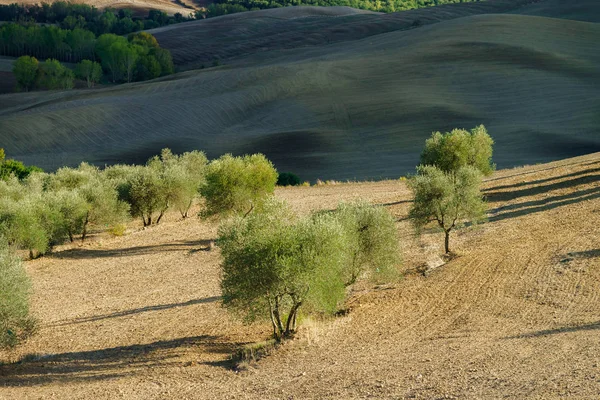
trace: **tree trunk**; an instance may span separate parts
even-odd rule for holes
[[[295,324],[297,311],[300,306],[301,306],[302,302],[298,302],[293,305],[291,309],[287,320],[286,325],[285,335],[289,335],[295,331]]]
[[[445,250],[446,254],[449,254],[450,252],[449,244],[450,230],[446,230],[445,233]]]
[[[278,332],[277,338],[280,339],[284,331],[283,324],[281,320],[281,317],[279,309],[279,298],[275,296],[275,306],[273,310],[273,315],[274,315],[277,328]]]
[[[82,240],[82,244],[87,236],[87,228],[89,221],[89,210],[86,215],[86,218],[83,226],[81,242]]]

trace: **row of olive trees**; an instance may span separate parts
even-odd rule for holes
[[[206,198],[206,208],[203,214],[207,216],[228,215],[262,206],[265,194],[272,193],[277,174],[271,163],[262,155],[238,157],[226,155],[209,163],[204,153],[196,151],[176,155],[164,148],[160,156],[153,157],[144,165],[115,165],[102,170],[85,163],[76,168],[62,167],[54,173],[44,173],[36,168],[18,176],[13,172],[21,169],[12,168],[0,178],[0,348],[13,346],[33,332],[34,324],[28,313],[29,283],[14,249],[29,250],[30,257],[46,253],[53,246],[79,237],[84,241],[92,227],[99,229],[124,222],[131,217],[139,217],[145,226],[159,223],[167,209],[177,210],[183,218],[188,216],[190,208],[201,192]],[[0,148],[0,161],[4,164],[4,152]]]
[[[84,163],[77,168],[62,168],[53,174],[34,172],[20,182],[14,175],[0,182],[0,233],[11,245],[21,249],[29,250],[31,256],[44,254],[54,246],[68,240],[73,241],[76,235],[80,235],[82,240],[86,238],[90,225],[109,225],[124,221],[129,206],[118,199],[114,183],[107,179],[97,168]]]
[[[482,124],[470,131],[457,129],[445,134],[436,131],[426,142],[425,148],[421,156],[421,164],[417,168],[417,173],[408,183],[414,194],[414,201],[409,214],[418,232],[433,222],[445,233],[445,252],[450,254],[450,232],[459,226],[469,223],[476,223],[485,219],[486,204],[480,188],[483,176],[491,174],[496,166],[491,162],[493,141]]]

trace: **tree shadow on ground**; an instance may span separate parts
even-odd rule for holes
[[[491,188],[485,191],[485,196],[488,202],[508,201],[523,197],[534,196],[555,190],[568,188],[580,185],[592,183],[600,181],[600,174],[590,175],[546,185],[538,186],[514,191],[502,192],[492,192],[497,188]],[[563,177],[557,178],[562,179]]]
[[[577,162],[559,165],[535,170],[522,172],[510,175],[492,178],[488,178],[484,179],[484,182],[488,182],[504,180],[518,176],[530,175],[542,172],[576,165],[585,166],[592,165],[600,163],[600,161],[593,161],[589,162]]]
[[[231,369],[234,365],[229,357],[236,349],[248,343],[241,343],[228,342],[226,338],[208,335],[201,335],[154,342],[146,344],[138,344],[93,350],[37,356],[30,356],[17,363],[0,365],[0,386],[26,386],[41,385],[53,382],[80,382],[104,380],[136,374],[145,369],[185,365],[179,357],[187,352],[198,352],[198,358],[202,358],[202,353],[215,354],[221,355],[217,361],[212,357],[205,361],[199,360],[196,364],[214,366]]]
[[[561,176],[557,176],[548,178],[531,181],[522,182],[513,184],[497,186],[490,188],[482,190],[485,192],[490,192],[498,190],[507,189],[511,189],[526,186],[534,185],[538,185],[562,179],[568,178],[600,172],[600,168],[593,168],[595,169],[585,170],[579,171]]]
[[[54,253],[53,257],[59,259],[78,259],[93,258],[116,257],[120,257],[144,255],[153,254],[162,252],[179,251],[184,251],[195,252],[200,250],[209,251],[212,240],[206,239],[191,241],[181,241],[156,245],[130,247],[128,248],[106,249],[96,249],[76,248]]]
[[[538,200],[530,201],[501,207],[491,210],[492,215],[488,219],[489,222],[493,222],[522,216],[534,213],[545,211],[564,206],[578,203],[584,201],[600,198],[600,186],[594,188],[577,191],[569,194],[550,197]]]
[[[559,328],[551,329],[536,331],[519,335],[511,336],[503,338],[505,339],[512,339],[529,338],[540,337],[557,334],[575,332],[585,331],[600,330],[600,321],[592,323],[581,325],[561,327]]]
[[[575,252],[571,252],[567,253],[568,258],[569,257],[576,258],[586,258],[584,259],[595,258],[600,257],[600,249],[596,249],[592,250],[590,250]]]
[[[200,304],[204,304],[214,302],[221,300],[221,296],[210,297],[190,300],[186,302],[163,304],[143,307],[95,316],[77,318],[68,321],[49,325],[50,326],[62,326],[92,322],[108,319],[122,317],[147,312],[158,311],[181,307],[183,307]]]

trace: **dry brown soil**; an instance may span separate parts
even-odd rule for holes
[[[324,321],[305,321],[297,338],[277,349],[273,354],[236,372],[228,357],[240,345],[266,339],[269,325],[243,326],[221,308],[219,297],[219,251],[206,249],[216,233],[216,226],[191,218],[181,222],[174,214],[158,226],[143,230],[133,223],[127,236],[115,238],[99,235],[90,244],[68,246],[52,255],[25,264],[34,284],[33,310],[41,322],[38,334],[14,353],[0,355],[5,360],[27,356],[23,362],[0,366],[0,399],[44,398],[87,399],[105,398],[176,399],[311,399],[406,398],[429,399],[552,399],[556,398],[597,399],[600,395],[600,164],[600,153],[554,163],[497,172],[484,183],[489,203],[489,223],[455,233],[452,242],[458,257],[424,277],[413,270],[441,254],[442,238],[438,232],[415,237],[406,218],[411,195],[402,181],[370,182],[278,189],[276,195],[289,201],[298,212],[335,207],[338,201],[361,197],[386,206],[397,218],[403,251],[405,278],[394,286],[356,288],[346,305],[351,310],[346,316]]]

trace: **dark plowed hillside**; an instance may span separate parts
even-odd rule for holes
[[[568,19],[591,22],[600,22],[600,1],[596,0],[547,0],[528,5],[521,8],[516,11],[518,14]]]
[[[413,171],[424,140],[432,131],[485,124],[497,142],[495,159],[500,167],[545,161],[600,150],[598,110],[600,106],[600,54],[597,49],[600,25],[566,20],[510,15],[489,15],[459,19],[407,31],[374,36],[363,40],[290,51],[269,52],[269,62],[258,54],[248,58],[248,66],[236,64],[213,69],[187,72],[154,82],[128,85],[102,90],[0,95],[0,129],[7,154],[48,169],[87,160],[100,164],[119,162],[141,162],[167,145],[177,151],[203,148],[212,157],[225,153],[265,152],[280,170],[293,170],[305,179],[328,178],[332,179],[393,177]]]
[[[272,50],[290,49],[308,46],[317,46],[344,41],[351,41],[384,33],[414,28],[418,26],[474,15],[506,12],[516,10],[523,6],[541,0],[490,0],[484,2],[451,4],[390,14],[382,14],[342,7],[321,8],[317,7],[298,7],[243,13],[160,28],[151,31],[162,46],[168,48],[172,53],[176,64],[182,69],[190,69],[202,66],[210,66],[215,59],[224,60]]]

